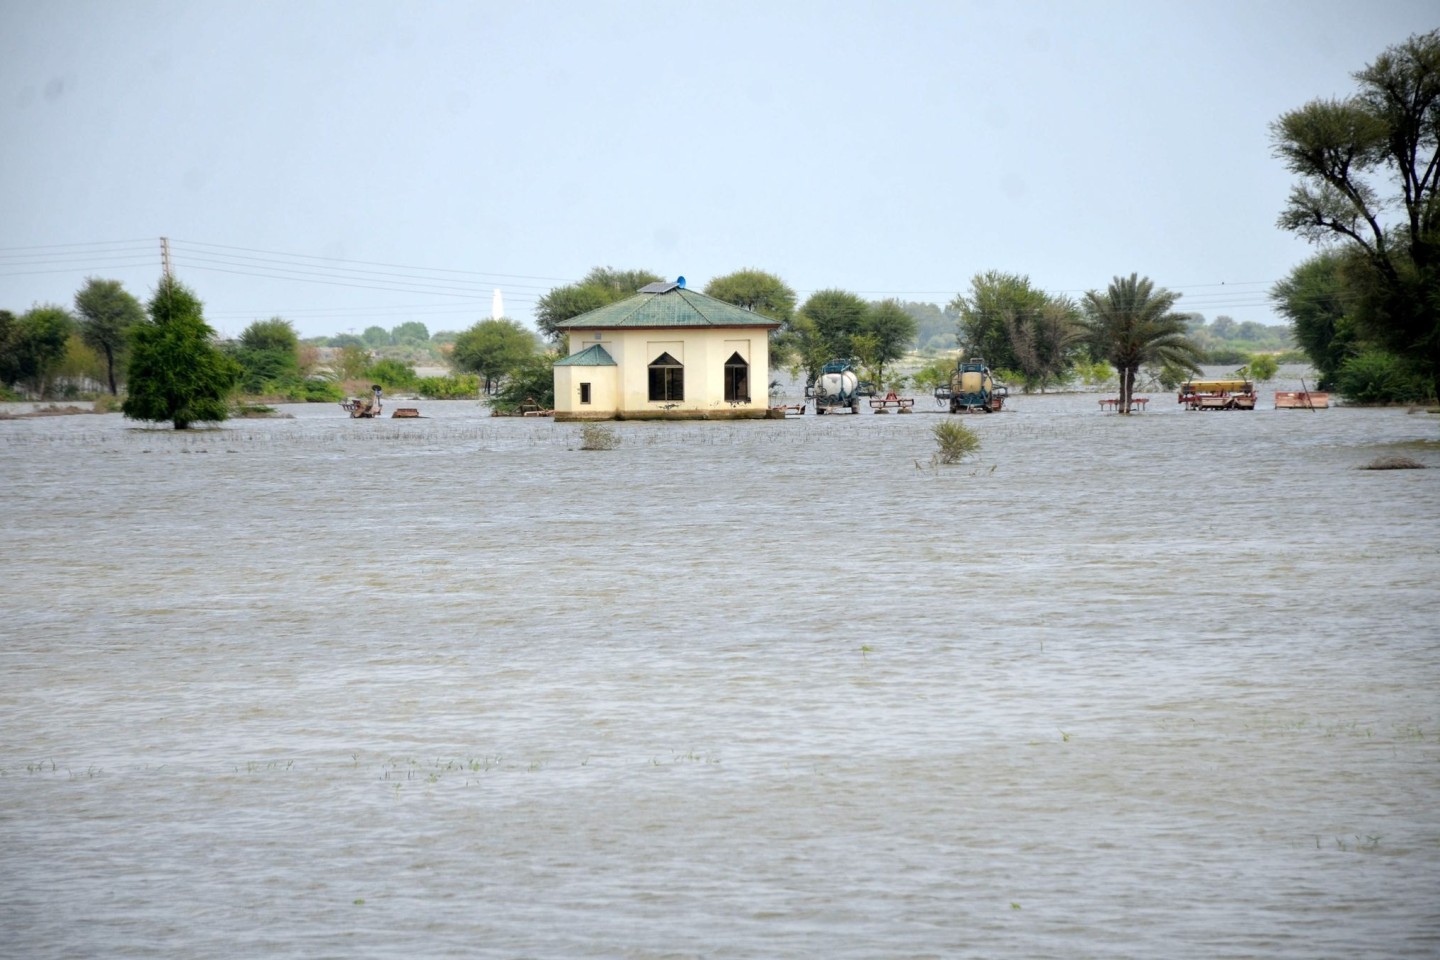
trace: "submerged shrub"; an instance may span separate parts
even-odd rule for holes
[[[581,427],[581,450],[608,450],[613,449],[619,445],[621,441],[619,436],[611,427],[594,423],[587,423]]]
[[[938,447],[935,458],[938,463],[952,464],[977,451],[980,445],[980,438],[975,432],[957,419],[948,418],[937,423],[931,430]]]

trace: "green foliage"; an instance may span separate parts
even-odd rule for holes
[[[992,270],[972,277],[970,295],[957,295],[948,307],[958,317],[957,336],[967,357],[983,357],[992,369],[1009,370],[1026,391],[1042,390],[1067,378],[1073,363],[1073,355],[1082,338],[1078,307],[1068,298],[1050,295],[1031,286],[1029,277]]]
[[[369,351],[359,344],[348,344],[338,350],[331,361],[330,366],[336,378],[343,381],[360,379],[364,376],[372,361]]]
[[[537,344],[534,336],[520,324],[512,320],[490,320],[480,321],[457,337],[449,360],[457,370],[478,374],[486,383],[487,387],[507,376],[522,363],[537,353]]]
[[[1250,358],[1241,374],[1256,383],[1265,383],[1273,380],[1278,372],[1279,364],[1273,355],[1265,354],[1260,354]]]
[[[417,380],[415,390],[422,398],[438,400],[459,399],[472,399],[478,396],[480,389],[480,381],[478,376],[471,374],[440,377],[422,377]]]
[[[391,328],[391,339],[394,344],[415,343],[425,344],[430,342],[430,335],[427,327],[424,323],[417,321],[409,321]]]
[[[6,312],[4,318],[0,318],[0,379],[7,385],[21,385],[37,398],[45,398],[51,378],[64,359],[67,341],[74,327],[73,317],[61,307],[54,305],[41,305],[18,317]]]
[[[418,379],[414,368],[396,359],[381,359],[370,364],[366,369],[363,376],[381,385],[387,390],[410,390],[417,384]]]
[[[1276,283],[1269,294],[1278,312],[1290,321],[1295,339],[1318,373],[1320,389],[1333,389],[1340,366],[1357,350],[1355,322],[1347,314],[1351,297],[1345,277],[1348,256],[1336,251],[1325,251],[1294,268],[1286,278]]]
[[[1090,290],[1083,299],[1086,315],[1083,324],[1087,340],[1095,354],[1114,366],[1119,376],[1120,411],[1129,412],[1137,373],[1142,365],[1166,365],[1199,372],[1199,351],[1186,335],[1185,317],[1171,310],[1179,295],[1164,289],[1155,289],[1151,281],[1133,273],[1127,278],[1115,277],[1104,294]]]
[[[81,335],[89,346],[103,354],[106,365],[106,375],[111,395],[118,395],[116,365],[126,346],[130,329],[145,319],[144,311],[138,300],[124,289],[120,281],[89,278],[83,288],[76,293],[74,301]]]
[[[703,290],[706,295],[743,308],[783,323],[791,319],[794,313],[796,300],[795,292],[777,276],[755,269],[744,269],[712,279]]]
[[[193,422],[220,422],[228,417],[228,398],[240,376],[239,366],[212,343],[214,332],[204,321],[201,302],[180,281],[164,277],[147,307],[150,319],[132,330],[124,414],[127,418],[155,422],[171,421],[177,430],[188,428]]]
[[[851,357],[854,353],[853,336],[865,332],[864,327],[870,309],[866,301],[853,293],[836,289],[826,289],[812,294],[800,308],[799,314],[813,325],[813,331],[824,343],[829,359]]]
[[[1083,385],[1091,387],[1104,387],[1116,383],[1116,375],[1114,370],[1109,364],[1102,360],[1088,360],[1082,358],[1076,362],[1074,370]]]
[[[538,300],[535,309],[536,324],[542,335],[553,343],[561,339],[557,325],[582,314],[633,295],[640,287],[663,280],[660,276],[644,270],[617,270],[607,267],[595,267],[580,283],[554,288]]]
[[[915,339],[916,348],[924,354],[953,350],[957,345],[955,334],[957,317],[943,310],[937,304],[924,302],[902,302],[901,307],[917,324]]]
[[[918,326],[915,320],[896,299],[888,299],[871,305],[862,323],[862,335],[866,340],[866,355],[861,355],[859,348],[854,352],[864,363],[875,372],[875,381],[885,383],[884,366],[902,358],[914,344]]]
[[[1368,267],[1345,278],[1349,301],[1345,312],[1368,343],[1398,356],[1427,379],[1431,396],[1440,390],[1440,30],[1415,35],[1381,53],[1375,61],[1353,75],[1359,90],[1345,99],[1318,99],[1283,115],[1270,126],[1275,154],[1298,179],[1276,224],[1315,243],[1337,242]],[[1313,355],[1323,377],[1333,368],[1329,350]]]
[[[938,448],[934,456],[935,461],[942,464],[955,464],[979,450],[981,438],[969,427],[956,418],[948,417],[935,424],[931,429]]]
[[[524,405],[532,405],[548,410],[555,407],[553,365],[560,355],[553,353],[532,355],[519,362],[508,374],[491,402],[493,408],[502,412],[516,412]]]
[[[393,345],[391,334],[383,328],[375,325],[366,328],[361,335],[361,339],[366,346],[372,349]]]
[[[917,389],[923,391],[928,394],[932,394],[936,388],[949,383],[956,364],[954,358],[944,357],[932,361],[911,375],[911,379]]]
[[[1427,383],[1412,361],[1378,349],[1369,349],[1345,361],[1337,374],[1337,389],[1348,402],[1364,405],[1374,405],[1398,403],[1413,403],[1426,399]]]
[[[288,390],[288,385],[300,383],[299,338],[292,324],[281,318],[275,317],[268,320],[254,322],[245,329],[235,343],[232,354],[240,369],[239,390],[248,395],[272,395],[278,390]]]

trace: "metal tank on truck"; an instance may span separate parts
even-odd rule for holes
[[[947,385],[936,388],[935,395],[938,401],[948,400],[950,413],[987,413],[1001,411],[1009,388],[995,382],[989,367],[982,358],[977,357],[969,360],[960,359]]]
[[[839,408],[849,408],[851,413],[859,414],[859,380],[850,362],[836,360],[824,365],[819,376],[807,389],[807,397],[813,399],[817,416]]]

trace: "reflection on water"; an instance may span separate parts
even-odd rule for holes
[[[1186,414],[1159,396],[1141,417],[1102,416],[1092,396],[1013,397],[1013,412],[967,420],[984,438],[977,463],[933,469],[932,415],[805,418],[763,423],[617,424],[618,450],[583,452],[574,425],[485,418],[473,403],[422,404],[425,421],[348,421],[333,407],[290,407],[294,420],[241,421],[189,435],[140,428],[113,415],[0,422],[3,677],[0,698],[0,953],[17,956],[1052,957],[1434,956],[1440,949],[1440,726],[1435,693],[1440,684],[1440,470],[1362,471],[1357,466],[1396,452],[1440,468],[1435,418],[1390,409]]]

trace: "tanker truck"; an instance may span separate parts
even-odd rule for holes
[[[937,387],[935,393],[937,400],[949,402],[949,413],[969,412],[991,413],[1001,411],[1008,388],[995,382],[990,370],[983,358],[977,357],[969,360],[960,359],[947,385]]]
[[[858,415],[860,408],[859,380],[850,362],[836,360],[823,365],[820,376],[807,387],[807,397],[813,399],[817,416],[839,408],[849,408],[850,412]]]

